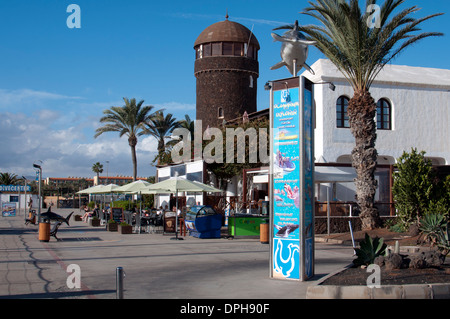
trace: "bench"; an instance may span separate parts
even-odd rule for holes
[[[58,231],[58,230],[62,223],[60,222],[56,222],[53,226],[51,230],[50,231],[50,236],[52,236],[58,241],[59,241],[59,237],[58,239],[56,235]]]

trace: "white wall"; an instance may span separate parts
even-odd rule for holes
[[[371,94],[375,101],[384,98],[391,102],[392,110],[392,130],[377,130],[376,148],[379,155],[379,162],[393,164],[397,158],[401,156],[404,150],[409,152],[413,147],[426,152],[426,156],[445,159],[443,164],[450,165],[450,107],[449,100],[450,80],[445,77],[450,74],[450,70],[444,70],[397,66],[390,66],[384,74],[380,73],[379,81],[374,83],[370,89]],[[355,143],[349,128],[336,128],[336,101],[340,96],[345,95],[350,98],[353,96],[353,89],[328,60],[318,60],[312,67],[316,73],[314,77],[307,71],[302,74],[316,83],[327,81],[332,81],[336,87],[334,92],[329,89],[327,85],[315,85],[316,119],[315,142],[315,161],[338,162],[348,162],[342,155],[350,155]],[[419,76],[422,71],[424,76]]]

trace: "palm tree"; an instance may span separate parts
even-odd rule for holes
[[[101,123],[108,123],[103,126],[98,128],[94,136],[95,138],[105,132],[119,132],[121,137],[125,134],[128,138],[128,142],[131,149],[133,168],[133,181],[135,181],[137,176],[137,170],[136,147],[138,141],[137,137],[143,135],[144,124],[149,121],[153,114],[150,113],[154,106],[143,106],[144,100],[139,101],[136,105],[136,99],[133,98],[130,100],[123,98],[125,105],[121,107],[117,106],[113,106],[109,109],[102,111],[105,115],[100,120]]]
[[[331,60],[342,73],[353,88],[354,94],[348,105],[348,113],[351,131],[355,139],[355,146],[352,152],[352,165],[356,169],[357,177],[355,182],[357,202],[360,209],[360,215],[363,229],[371,229],[376,228],[379,217],[378,211],[374,206],[374,198],[377,186],[374,174],[377,163],[377,151],[375,147],[376,135],[376,124],[374,120],[376,112],[376,104],[369,91],[371,85],[383,67],[408,47],[427,37],[444,35],[438,32],[414,33],[421,30],[418,26],[425,21],[442,14],[434,14],[418,19],[411,16],[421,9],[414,6],[403,10],[391,17],[392,13],[406,0],[386,0],[380,7],[375,7],[377,0],[366,0],[366,8],[379,8],[380,16],[373,27],[372,13],[360,8],[357,0],[316,0],[316,2],[309,2],[310,6],[303,13],[319,20],[323,26],[309,25],[298,28],[307,34],[307,39],[316,41],[316,47]]]
[[[165,152],[166,145],[171,145],[177,142],[172,140],[166,143],[166,139],[170,138],[170,134],[173,130],[179,126],[179,122],[169,113],[165,117],[162,110],[159,111],[155,112],[155,115],[146,123],[146,127],[143,133],[155,137],[158,142],[158,148],[157,146],[158,154],[157,156],[158,160],[158,165],[160,162],[161,154]]]
[[[177,127],[183,128],[189,131],[191,135],[191,141],[195,140],[194,139],[195,125],[195,121],[191,120],[189,115],[186,114],[184,120],[180,120],[179,122],[179,126]]]
[[[19,180],[16,174],[10,173],[4,172],[6,173],[0,173],[0,185],[16,185],[19,181]]]
[[[97,175],[97,182],[98,184],[100,180],[99,179],[99,174],[103,172],[103,165],[99,162],[95,162],[97,163],[94,163],[92,167],[92,171],[96,173]]]

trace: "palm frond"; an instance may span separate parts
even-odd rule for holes
[[[421,31],[419,25],[432,18],[443,15],[439,13],[420,18],[414,18],[411,14],[416,14],[420,9],[414,6],[402,10],[393,16],[394,13],[406,0],[385,0],[380,7],[378,26],[369,28],[369,20],[372,16],[370,10],[361,10],[358,0],[318,0],[314,2],[309,2],[310,6],[301,13],[315,18],[323,25],[319,26],[308,25],[299,27],[300,31],[304,32],[309,40],[317,41],[316,47],[329,58],[344,75],[355,90],[368,90],[378,74],[385,65],[395,58],[408,47],[425,38],[444,35],[438,32],[415,33]],[[377,0],[367,0],[365,9],[377,4]]]

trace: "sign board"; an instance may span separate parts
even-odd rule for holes
[[[123,213],[123,208],[119,207],[112,207],[111,210],[111,219],[112,219],[117,223],[119,223],[123,221],[124,220]]]
[[[1,208],[2,212],[2,217],[12,217],[16,216],[16,203],[6,202],[2,202]]]
[[[164,233],[175,233],[176,231],[176,213],[171,211],[168,211],[164,213]]]
[[[23,185],[0,185],[0,192],[24,192],[25,190],[28,192],[32,191],[31,190],[31,186],[30,185],[26,185],[26,187]]]
[[[272,82],[270,116],[272,129],[271,142],[271,167],[270,181],[271,197],[270,201],[271,217],[271,277],[281,279],[288,279],[304,281],[314,276],[314,139],[312,82],[303,77],[290,78]]]

